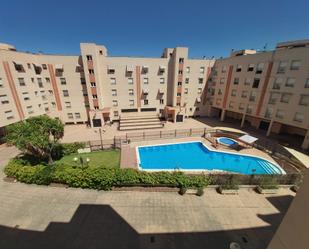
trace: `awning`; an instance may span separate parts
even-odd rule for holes
[[[133,72],[133,65],[127,65],[126,67],[126,71],[129,72]]]
[[[197,97],[196,100],[198,103],[201,102],[201,98],[199,97]]]
[[[244,135],[238,138],[238,139],[244,142],[249,144],[253,144],[254,142],[258,140],[258,138],[248,135]]]
[[[160,72],[161,71],[165,71],[166,67],[161,65],[159,67]]]
[[[63,64],[56,64],[55,67],[56,70],[63,70]]]
[[[248,133],[241,130],[233,128],[227,127],[214,127],[213,129],[224,131],[236,133],[242,134],[246,134]]]

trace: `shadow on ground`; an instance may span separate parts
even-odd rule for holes
[[[269,197],[267,198],[281,213],[270,215],[259,215],[259,218],[269,223],[269,226],[235,230],[229,230],[210,232],[191,232],[179,233],[157,234],[140,234],[132,227],[109,205],[80,205],[76,211],[70,222],[66,223],[55,222],[51,222],[43,232],[0,226],[0,249],[61,249],[82,248],[88,249],[111,248],[126,248],[155,249],[160,248],[169,249],[173,248],[182,249],[221,249],[229,248],[230,241],[235,241],[241,244],[242,248],[259,249],[266,248],[280,223],[294,196],[289,196]]]

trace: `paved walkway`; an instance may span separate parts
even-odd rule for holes
[[[189,195],[181,196],[175,193],[145,192],[108,192],[89,190],[30,185],[4,182],[1,176],[0,185],[0,249],[37,249],[88,248],[92,249],[103,248],[191,248],[226,249],[231,241],[236,241],[246,249],[264,249],[273,235],[294,195],[290,190],[282,189],[278,195],[266,196],[259,195],[251,190],[242,189],[238,196],[221,196],[212,189],[207,189],[204,196],[200,197]],[[17,151],[12,148],[0,148],[0,169],[7,162],[9,157],[16,155]]]

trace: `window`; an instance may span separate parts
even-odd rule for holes
[[[22,95],[24,100],[26,101],[30,100],[29,95],[29,93],[27,92],[23,92]]]
[[[94,70],[93,69],[89,69],[88,71],[90,75],[94,75]]]
[[[234,78],[234,85],[238,85],[239,83],[239,78]]]
[[[305,87],[305,88],[309,88],[309,77],[307,80],[306,78]],[[0,87],[1,85],[1,78],[0,80]]]
[[[178,82],[177,86],[178,84],[178,86],[182,86],[182,82]]]
[[[185,78],[185,84],[189,84],[189,78]]]
[[[229,108],[233,109],[234,107],[234,102],[232,101],[230,101],[229,106]]]
[[[237,90],[235,89],[233,89],[231,93],[231,96],[236,96],[237,94]]]
[[[244,110],[245,108],[245,107],[244,103],[240,103],[239,106],[239,110]]]
[[[16,71],[21,72],[25,72],[24,68],[22,64],[14,63],[15,69]]]
[[[115,69],[113,68],[108,68],[107,72],[108,70],[108,74],[114,74],[115,73]]]
[[[92,97],[93,99],[97,99],[98,98],[96,94],[93,94]]]
[[[190,73],[190,67],[186,67],[186,73]]]
[[[1,77],[0,80],[0,87],[3,87],[3,81]]]
[[[68,109],[72,108],[71,107],[71,102],[65,102],[65,107]]]
[[[258,88],[259,87],[260,79],[258,78],[254,78],[254,79],[253,83],[252,88]]]
[[[118,105],[118,101],[116,100],[114,100],[112,101],[113,107],[117,107]]]
[[[222,95],[222,90],[220,89],[218,89],[218,95]]]
[[[185,88],[184,90],[184,94],[188,94],[188,88]]]
[[[34,63],[34,68],[35,72],[37,75],[41,74],[42,68],[40,66],[36,66]]]
[[[202,88],[198,88],[198,94],[201,94],[202,92]]]
[[[66,79],[64,78],[60,78],[61,85],[66,85]]]
[[[7,95],[0,95],[0,102],[3,104],[8,104],[9,102]]]
[[[269,102],[267,103],[272,104],[276,104],[277,101],[280,95],[279,93],[271,93],[269,98]]]
[[[147,78],[143,78],[143,84],[148,84],[149,83],[149,79]]]
[[[48,77],[45,78],[46,83],[50,83],[50,78]]]
[[[220,78],[220,84],[224,84],[225,80],[225,78]]]
[[[99,54],[102,55],[103,55],[103,51],[101,50],[99,50]]]
[[[86,55],[87,61],[92,61],[92,56],[90,55]]]
[[[80,78],[82,86],[83,85],[87,84],[86,83],[86,82],[85,78]]]
[[[55,102],[51,102],[52,107],[55,108],[56,107],[56,103]]]
[[[160,84],[164,84],[165,83],[165,79],[164,78],[160,78]]]
[[[203,78],[199,78],[198,81],[199,84],[203,84]]]
[[[111,85],[115,85],[116,83],[116,78],[110,78],[110,81]]]
[[[276,78],[273,85],[273,89],[280,90],[281,86],[283,83],[283,78]]]
[[[281,61],[278,66],[277,74],[278,73],[285,73],[286,68],[288,63],[285,61]]]
[[[250,78],[246,78],[244,82],[244,85],[249,86],[251,85],[251,79]]]
[[[78,119],[82,118],[81,117],[80,113],[73,113],[75,114],[75,118]]]
[[[179,58],[179,62],[180,64],[184,63],[184,58]]]
[[[252,114],[253,108],[253,106],[252,105],[248,105],[246,111],[247,114]]]
[[[273,108],[271,107],[267,107],[265,114],[265,118],[272,118],[273,112]]]
[[[161,105],[164,104],[164,99],[160,99],[160,103]]]
[[[69,95],[69,94],[68,90],[63,90],[62,93],[63,91],[63,96],[66,97],[70,96]]]
[[[236,72],[241,72],[242,68],[242,66],[241,65],[237,65],[236,68]]]
[[[276,113],[276,117],[279,118],[283,118],[285,113],[284,112],[283,110],[278,109]]]
[[[250,94],[249,101],[254,102],[255,102],[256,98],[256,92],[252,91]]]
[[[244,98],[246,98],[248,95],[248,91],[242,91],[241,97]]]
[[[43,88],[43,83],[41,78],[37,78],[39,88]]]
[[[4,112],[7,119],[7,120],[14,119],[14,116],[12,111],[10,110],[8,111],[6,111]]]
[[[179,93],[178,91],[177,96],[180,97],[181,95],[180,91]]]
[[[259,63],[258,65],[257,63],[256,74],[261,74],[263,72],[264,64],[265,63]]]
[[[46,64],[42,64],[42,67],[45,71],[47,69],[47,65]]]
[[[34,78],[32,76],[31,81],[33,84],[34,82]]]
[[[199,111],[199,107],[195,107],[197,108],[194,110]]]
[[[221,105],[221,99],[216,99],[216,105],[219,106]]]
[[[291,94],[287,93],[282,93],[281,98],[280,102],[281,101],[283,103],[289,103],[291,96]]]
[[[133,78],[128,78],[128,84],[133,84]]]
[[[68,120],[69,119],[73,119],[73,113],[67,113]]]
[[[134,89],[129,89],[129,96],[133,96],[134,94]]]
[[[25,86],[26,85],[24,79],[25,78],[18,78],[19,84],[21,86]]]
[[[294,121],[301,122],[303,122],[304,118],[304,114],[302,113],[296,112],[294,117]]]
[[[225,65],[223,66],[222,67],[221,72],[224,73],[227,71],[227,66]]]
[[[287,78],[287,80],[285,86],[288,87],[294,87],[296,79],[295,81],[295,78]]]
[[[199,69],[200,73],[204,73],[205,69],[204,67],[200,67],[200,71]]]
[[[247,70],[249,72],[255,71],[254,70],[254,64],[249,64]]]
[[[292,60],[290,68],[290,70],[299,70],[299,69],[301,65],[301,61],[299,60]]]
[[[182,75],[183,73],[182,69],[181,71],[180,69],[178,72],[178,75]]]
[[[309,95],[301,95],[299,103],[299,105],[308,106],[309,104]]]
[[[148,99],[144,99],[144,105],[148,105],[149,104]]]
[[[91,87],[96,87],[96,83],[94,82],[92,82],[90,83]]]
[[[28,63],[27,64],[28,69],[31,69],[31,65],[32,64]]]
[[[33,114],[34,113],[33,108],[32,106],[28,106],[26,107],[28,114]]]
[[[129,106],[134,106],[134,100],[129,100]]]
[[[114,111],[114,113],[113,111],[114,117],[118,117],[119,116],[119,112],[118,111]]]
[[[89,96],[88,95],[87,91],[83,90],[83,96],[85,97]]]
[[[117,90],[116,89],[112,89],[112,96],[117,96]]]

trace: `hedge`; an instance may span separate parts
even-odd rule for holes
[[[98,167],[88,167],[84,168],[61,164],[57,164],[52,166],[48,165],[40,164],[34,166],[26,164],[24,160],[18,159],[12,159],[4,170],[5,174],[9,177],[14,177],[20,182],[44,185],[48,185],[51,183],[59,183],[66,184],[71,187],[75,187],[88,188],[102,190],[109,190],[113,187],[122,186],[133,186],[142,185],[153,186],[164,185],[177,187],[194,188],[200,188],[205,187],[210,184],[210,177],[205,175],[186,175],[181,172],[146,172],[133,169],[110,168]]]

